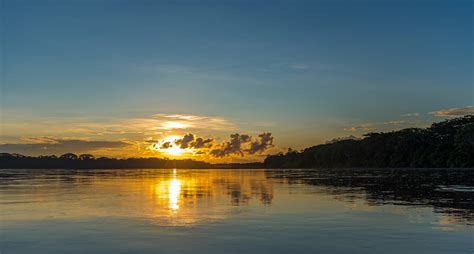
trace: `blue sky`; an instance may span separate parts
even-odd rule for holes
[[[64,133],[49,133],[39,129],[48,121],[109,123],[115,119],[145,119],[157,114],[204,116],[224,119],[234,124],[234,128],[221,133],[197,130],[197,134],[222,138],[234,131],[247,133],[272,132],[277,146],[303,148],[332,138],[364,133],[369,130],[386,130],[412,126],[423,126],[443,119],[432,112],[443,109],[464,108],[473,105],[473,1],[360,1],[356,0],[284,1],[88,1],[84,0],[50,1],[23,1],[3,0],[2,5],[2,76],[1,101],[3,124],[2,143],[9,143],[37,135],[65,137]],[[131,139],[130,136],[92,136],[86,133],[74,133],[73,138],[104,139]],[[350,126],[371,125],[354,133]],[[20,130],[14,126],[27,123],[29,127]],[[418,113],[408,119],[400,115]],[[145,134],[132,140],[150,138]]]

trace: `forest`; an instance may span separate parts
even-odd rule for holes
[[[282,153],[268,156],[264,162],[265,168],[360,168],[365,167],[374,168],[474,168],[474,115],[468,115],[463,117],[450,119],[437,123],[433,123],[429,128],[410,128],[383,133],[367,133],[360,139],[340,140],[307,148],[301,151],[289,150],[286,154]]]
[[[358,139],[337,140],[307,148],[301,151],[290,150],[286,153],[281,153],[267,156],[263,163],[255,162],[249,163],[212,164],[207,162],[184,159],[179,160],[163,158],[134,158],[122,159],[102,157],[97,158],[90,154],[77,155],[72,153],[67,153],[60,156],[26,156],[18,154],[0,153],[0,168],[31,168],[46,169],[53,168],[76,169],[91,169],[98,168],[102,169],[121,168],[129,169],[138,168],[191,168],[196,169],[211,168],[330,168],[474,168],[474,115],[469,115],[463,117],[446,120],[438,123],[433,123],[429,128],[410,128],[389,132],[369,133]]]
[[[39,156],[35,157],[31,156],[26,156],[18,154],[0,153],[0,168],[23,168],[52,169],[123,169],[146,168],[209,168],[212,164],[204,162],[191,160],[175,160],[156,158],[132,158],[122,159],[103,157],[96,158],[90,154],[84,154],[78,155],[71,153],[67,153],[60,156],[51,155],[49,156]]]
[[[228,169],[239,169],[262,168],[263,164],[259,162],[247,163],[227,163],[213,164],[206,162],[187,159],[149,158],[128,158],[124,159],[103,157],[96,157],[90,154],[83,154],[77,155],[73,153],[68,153],[58,156],[54,155],[42,156],[27,156],[19,154],[4,153],[0,153],[0,168],[15,169],[13,168],[34,169],[171,169],[175,168],[190,169],[207,169],[211,168]]]

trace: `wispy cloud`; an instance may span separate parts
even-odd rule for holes
[[[236,81],[248,83],[249,82],[254,83],[258,81],[257,79],[236,74],[229,70],[224,72],[222,68],[216,67],[206,68],[202,66],[172,64],[140,64],[132,66],[134,69],[147,75],[160,75],[160,78],[166,77],[174,80],[178,80],[181,82],[193,82],[190,84],[196,84],[202,82],[219,82]]]
[[[146,118],[116,118],[112,117],[92,118],[76,118],[72,117],[66,118],[46,118],[24,121],[2,123],[2,129],[3,135],[15,136],[74,136],[83,137],[100,136],[104,138],[109,137],[117,138],[118,136],[125,137],[139,137],[145,135],[154,135],[161,134],[165,131],[174,131],[179,130],[183,132],[199,130],[214,131],[233,131],[237,130],[237,125],[231,121],[222,117],[212,116],[169,114],[156,114]]]
[[[398,127],[410,124],[413,124],[413,122],[404,120],[391,120],[389,121],[381,122],[377,122],[365,123],[352,126],[344,128],[345,131],[356,132],[367,132],[376,130],[380,130],[381,131],[393,129],[394,127]]]
[[[291,64],[290,67],[291,69],[298,70],[305,70],[309,69],[309,66],[305,64]]]
[[[370,131],[374,129],[373,126],[373,124],[369,123],[364,123],[366,124],[362,124],[345,128],[343,129],[346,131],[356,132],[361,131]]]
[[[417,117],[421,115],[418,113],[409,113],[400,115],[402,117]]]
[[[390,121],[387,121],[382,124],[386,125],[398,125],[406,123],[406,121],[402,120],[394,120]]]
[[[186,133],[199,133],[204,135],[211,136],[238,131],[238,126],[233,122],[223,117],[213,116],[174,114],[156,114],[149,117],[121,118],[108,117],[96,118],[77,118],[73,117],[63,118],[51,118],[29,119],[25,121],[10,121],[1,125],[3,134],[0,138],[1,151],[8,152],[23,153],[29,155],[65,153],[64,152],[96,153],[122,156],[157,156],[156,151],[147,150],[153,140],[158,140],[171,135],[182,135]],[[193,147],[209,147],[209,140],[196,137],[193,141]],[[127,144],[131,147],[115,146],[118,144]]]
[[[220,117],[203,116],[195,115],[169,114],[157,114],[153,116],[153,120],[157,121],[155,125],[155,129],[162,129],[166,130],[175,129],[196,129],[219,130],[225,130],[227,131],[236,129],[236,125],[232,122],[224,118]]]
[[[61,154],[66,152],[83,153],[103,149],[122,149],[130,145],[130,143],[122,141],[97,141],[77,139],[63,139],[48,137],[39,137],[37,138],[23,138],[32,143],[16,143],[0,144],[0,151],[4,152],[37,155],[48,154]]]
[[[466,106],[468,107],[459,108],[455,108],[443,109],[431,112],[429,114],[440,117],[455,117],[467,115],[474,114],[474,106]]]

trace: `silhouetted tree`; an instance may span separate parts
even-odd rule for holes
[[[93,155],[89,154],[81,154],[80,156],[79,154],[79,159],[82,160],[94,160],[95,158]]]
[[[61,154],[60,159],[74,160],[77,160],[78,158],[79,157],[75,154],[71,153],[67,153],[62,155]]]
[[[428,128],[411,128],[385,133],[368,133],[361,139],[348,139],[334,140],[326,144],[314,146],[306,149],[301,152],[289,151],[285,154],[279,154],[268,156],[264,162],[265,168],[324,168],[347,167],[391,167],[395,168],[406,167],[474,167],[474,116],[470,115],[462,117],[446,120],[442,122],[433,124]]]

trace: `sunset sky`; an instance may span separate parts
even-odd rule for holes
[[[72,152],[114,157],[149,156],[233,162],[262,160],[267,154],[285,151],[289,148],[301,149],[337,138],[361,135],[368,132],[427,126],[431,123],[451,117],[474,114],[473,67],[473,2],[469,0],[443,1],[412,0],[408,1],[329,0],[301,1],[214,1],[38,0],[2,0],[1,5],[1,72],[0,151],[30,155],[45,155]]]

